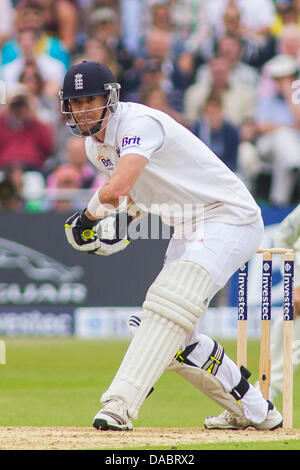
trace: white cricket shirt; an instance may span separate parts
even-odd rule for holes
[[[260,209],[246,187],[230,169],[199,139],[165,113],[136,103],[121,102],[107,124],[104,145],[92,137],[86,138],[86,149],[87,157],[95,167],[110,176],[123,156],[127,154],[138,154],[147,158],[148,162],[131,191],[130,196],[141,209],[161,216],[162,220],[170,225],[180,225],[183,219],[185,223],[189,221],[197,224],[204,221],[216,221],[236,225],[244,225],[252,223],[260,217]]]

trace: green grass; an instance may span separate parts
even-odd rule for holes
[[[100,407],[99,399],[110,383],[128,346],[128,341],[61,339],[19,338],[2,338],[6,344],[6,365],[0,365],[0,426],[90,426],[93,417]],[[221,408],[174,373],[166,372],[155,386],[155,392],[145,401],[140,412],[139,418],[135,423],[135,427],[202,427],[205,416],[221,412]],[[249,359],[248,368],[253,371],[251,379],[252,383],[257,379],[258,369],[259,342],[249,341],[248,355]],[[297,399],[300,395],[300,367],[294,376],[294,428],[300,428],[300,409]],[[234,359],[236,347],[233,341],[222,341],[228,355]],[[240,446],[258,449],[257,445],[252,443],[232,443],[233,448]],[[281,444],[285,450],[297,445],[299,450],[299,442],[288,441]],[[263,443],[263,447],[278,448],[279,442]],[[281,398],[275,404],[281,409]],[[217,449],[220,444],[214,444],[212,448]]]

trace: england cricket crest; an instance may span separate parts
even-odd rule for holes
[[[74,81],[75,86],[75,90],[83,90],[83,75],[79,73],[78,72],[75,76]]]

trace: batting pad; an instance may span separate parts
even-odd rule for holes
[[[209,273],[199,265],[191,261],[176,260],[165,267],[150,287],[143,305],[144,311],[142,321],[127,351],[118,371],[109,388],[101,397],[101,402],[104,403],[114,397],[121,397],[127,402],[129,409],[129,417],[137,418],[140,407],[154,384],[169,365],[178,350],[182,346],[187,335],[192,329],[196,321],[205,310],[210,291],[211,281]]]
[[[173,371],[177,373],[189,382],[199,390],[224,408],[229,410],[236,415],[244,417],[243,408],[225,388],[219,379],[205,370],[198,367],[194,367],[189,365],[181,364],[174,360],[168,367],[168,371]]]

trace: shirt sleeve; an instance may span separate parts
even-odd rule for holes
[[[149,160],[152,154],[161,148],[164,142],[164,131],[162,126],[154,117],[145,115],[147,116],[139,116],[120,126],[117,138],[120,151],[120,158],[127,154],[133,153],[143,156]]]

